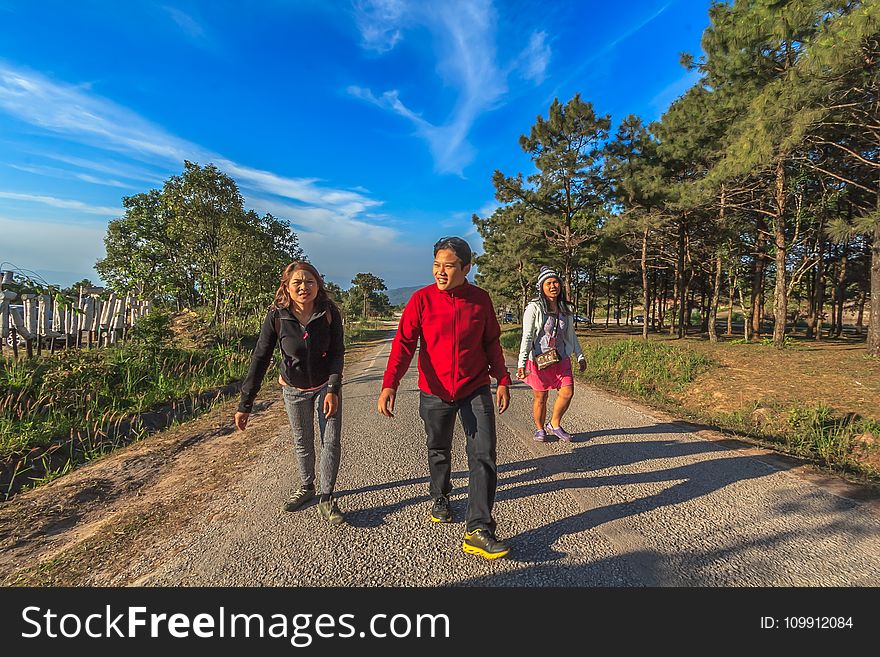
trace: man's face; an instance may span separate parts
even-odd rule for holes
[[[470,269],[470,264],[466,265],[462,268],[462,263],[454,251],[447,249],[440,249],[434,257],[433,270],[433,274],[437,285],[440,290],[451,290],[465,282],[467,273]]]

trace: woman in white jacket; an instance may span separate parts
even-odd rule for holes
[[[569,406],[574,392],[574,381],[570,357],[576,355],[581,373],[586,369],[586,363],[581,346],[575,332],[572,306],[567,302],[560,278],[555,270],[546,266],[541,268],[537,282],[538,296],[527,304],[523,318],[523,332],[517,367],[517,378],[525,381],[533,390],[533,416],[536,428],[534,435],[535,441],[544,441],[554,436],[562,441],[570,442],[572,436],[561,427],[562,418]],[[534,359],[553,348],[558,352],[559,361],[539,370]],[[545,424],[549,391],[554,389],[558,391],[549,422]]]

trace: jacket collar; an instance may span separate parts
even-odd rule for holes
[[[459,297],[466,296],[469,291],[471,284],[466,280],[460,285],[450,290],[441,290],[434,282],[431,287],[433,287],[436,293],[454,297]]]
[[[298,321],[298,320],[289,309],[290,308],[282,307],[278,309],[279,311],[279,315],[280,319],[285,320]],[[307,324],[309,324],[316,319],[322,317],[326,314],[327,310],[313,311],[313,312],[308,321]]]

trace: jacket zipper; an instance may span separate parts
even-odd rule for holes
[[[456,396],[457,381],[458,375],[458,351],[457,347],[458,343],[457,318],[458,312],[458,307],[456,302],[456,298],[454,295],[450,295],[453,306],[453,331],[452,348],[453,352],[452,357],[453,366],[452,379],[452,398],[450,399],[450,403],[454,401]]]
[[[303,331],[302,339],[304,343],[306,350],[305,368],[308,382],[308,388],[314,388],[311,369],[311,356],[310,349],[311,351],[308,328],[308,325],[302,327]]]

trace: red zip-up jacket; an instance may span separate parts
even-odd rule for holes
[[[394,339],[383,379],[383,387],[396,389],[408,368],[419,342],[418,369],[420,390],[450,403],[465,398],[477,389],[490,383],[490,374],[501,385],[511,385],[499,339],[500,329],[490,297],[484,290],[466,282],[448,291],[440,290],[435,284],[422,288],[414,293],[405,307]]]

